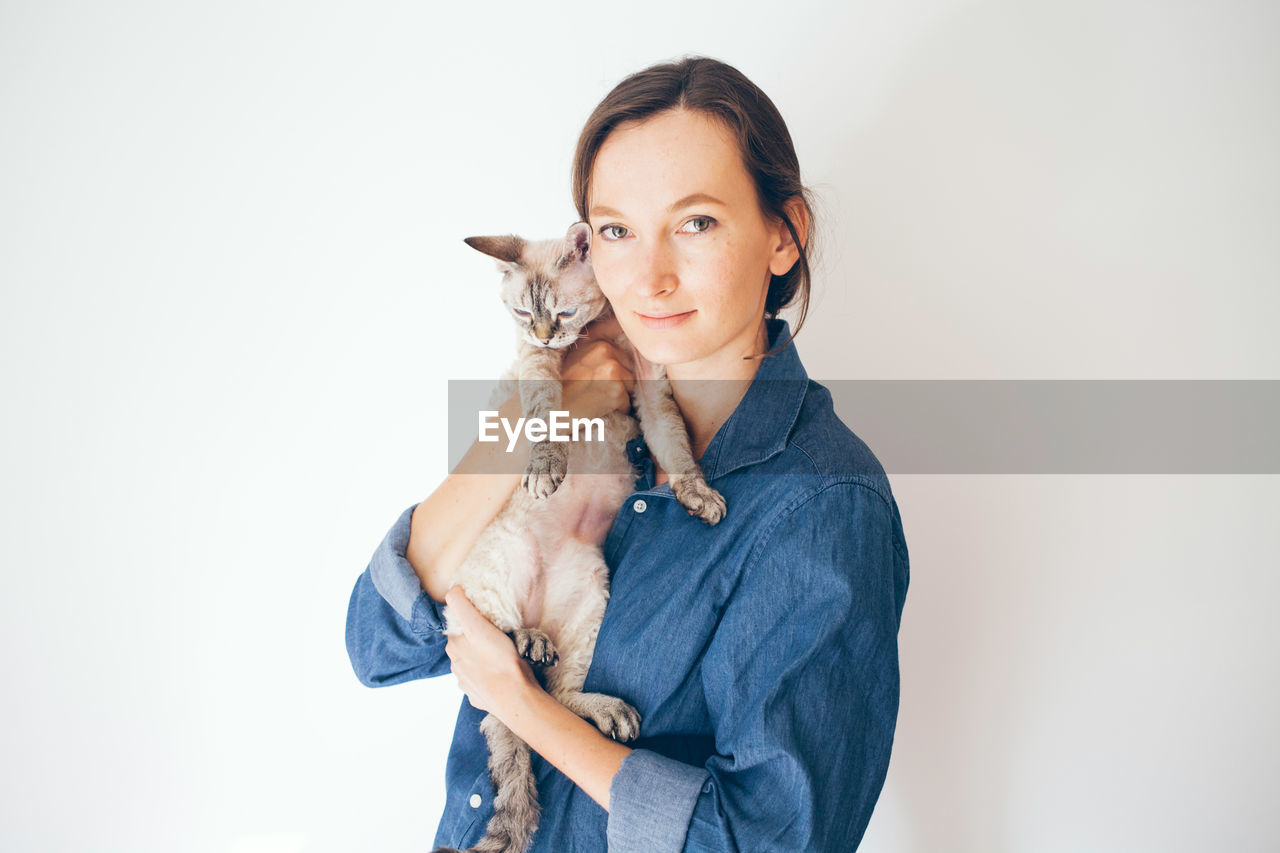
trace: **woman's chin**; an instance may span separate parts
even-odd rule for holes
[[[639,338],[628,335],[629,339],[645,358],[652,363],[666,365],[679,364],[691,359],[690,346],[688,342],[667,333],[654,333],[648,330],[641,330]]]

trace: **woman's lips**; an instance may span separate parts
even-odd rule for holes
[[[647,328],[659,330],[673,327],[678,325],[691,317],[694,311],[689,311],[682,313],[669,315],[658,317],[635,312],[637,316]]]

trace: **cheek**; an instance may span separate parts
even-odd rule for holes
[[[712,286],[705,296],[731,310],[753,307],[766,270],[761,268],[757,258],[747,255],[741,247],[727,246],[725,251],[717,254],[707,268],[707,280]]]
[[[592,258],[592,270],[599,288],[610,301],[620,294],[623,289],[622,271],[617,264],[606,258]]]

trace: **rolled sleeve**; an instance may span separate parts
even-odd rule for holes
[[[440,675],[450,671],[450,661],[445,653],[444,620],[441,605],[426,593],[406,556],[414,504],[404,511],[376,549],[368,566],[358,577],[350,598],[346,626],[346,646],[354,670],[362,685],[377,687]]]
[[[417,633],[438,632],[444,630],[443,605],[433,600],[423,589],[419,578],[406,556],[410,537],[412,517],[417,503],[404,510],[375,551],[369,566],[370,576],[377,590],[401,617],[412,625],[412,630]]]
[[[706,769],[683,763],[646,749],[634,749],[624,759],[610,786],[610,812],[606,828],[609,853],[679,853],[682,849],[693,810],[709,774]]]
[[[856,483],[836,481],[799,500],[767,523],[759,542],[725,594],[722,616],[701,663],[703,688],[715,733],[716,753],[700,768],[637,750],[627,757],[610,787],[609,850],[698,853],[702,851],[844,851],[854,849],[864,833],[887,773],[899,702],[897,637],[906,566],[895,559],[895,519],[889,503],[878,492]]]

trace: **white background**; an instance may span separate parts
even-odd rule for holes
[[[788,122],[807,180],[821,197],[823,263],[799,349],[813,378],[1279,378],[1280,10],[1273,2],[674,3],[0,3],[0,505],[5,702],[0,703],[0,848],[37,851],[426,851],[442,808],[443,764],[460,695],[451,676],[371,691],[354,678],[342,635],[350,589],[391,522],[445,476],[444,397],[448,378],[493,378],[512,354],[492,263],[461,242],[473,234],[557,235],[576,218],[567,189],[574,142],[589,111],[623,75],[689,51],[733,63],[770,94]],[[1280,645],[1275,627],[1280,486],[1275,476],[910,476],[890,474],[906,529],[913,575],[901,632],[902,702],[892,766],[863,851],[1266,851],[1280,839]]]

